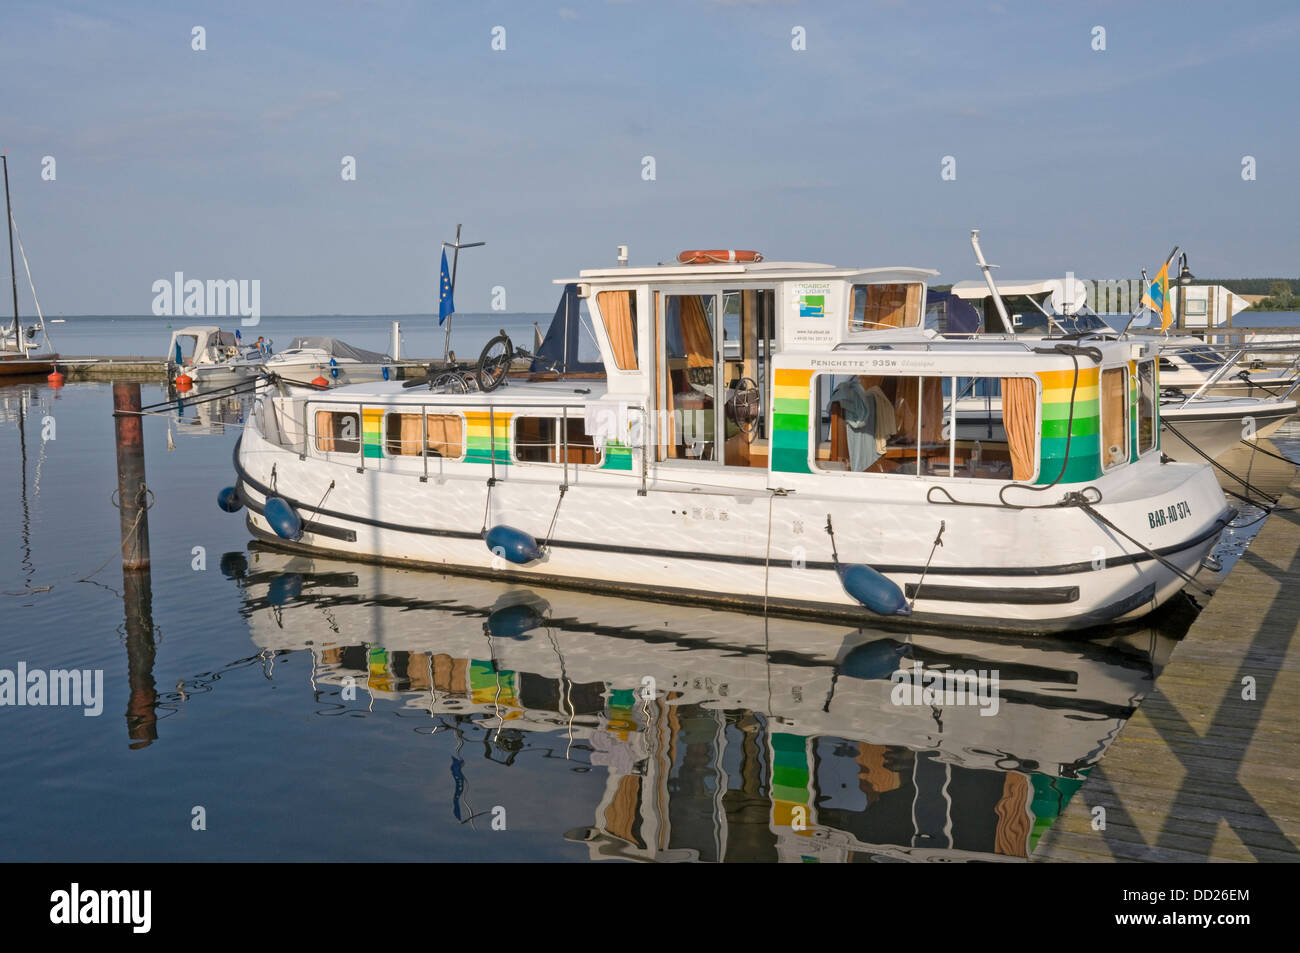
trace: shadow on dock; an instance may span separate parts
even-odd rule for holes
[[[1177,648],[1155,685],[1090,778],[1033,852],[1034,861],[1300,861],[1300,803],[1296,785],[1300,777],[1300,614],[1300,478],[1295,467],[1275,462],[1251,481],[1269,492],[1279,493],[1278,475],[1290,476],[1277,507]]]

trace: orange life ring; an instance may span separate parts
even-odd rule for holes
[[[715,249],[713,250],[689,250],[679,253],[677,260],[683,264],[727,263],[750,263],[763,261],[763,257],[759,252],[751,250]]]

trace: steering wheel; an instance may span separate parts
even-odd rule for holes
[[[732,393],[726,405],[729,415],[747,440],[752,440],[761,417],[761,395],[757,382],[751,377],[741,377],[731,389]]]

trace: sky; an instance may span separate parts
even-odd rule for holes
[[[1180,244],[1200,277],[1300,275],[1300,131],[1294,105],[1300,9],[1295,3],[789,2],[762,0],[495,2],[83,2],[7,0],[0,9],[0,149],[7,151],[14,213],[45,314],[150,314],[157,279],[259,279],[262,314],[436,314],[440,244],[464,224],[463,240],[488,243],[462,253],[456,291],[458,311],[488,311],[499,286],[508,311],[551,311],[560,293],[551,280],[614,264],[617,244],[629,244],[631,264],[654,264],[692,247],[759,249],[768,259],[940,269],[939,284],[976,277],[968,230],[979,226],[984,253],[1005,277],[1134,277]],[[19,258],[21,311],[34,314]],[[343,179],[343,157],[355,157],[356,180]],[[1245,156],[1254,157],[1254,180],[1242,179]],[[193,50],[195,26],[202,26],[205,49]]]

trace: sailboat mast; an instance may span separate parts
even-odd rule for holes
[[[12,219],[10,202],[9,183],[7,169],[7,155],[0,155],[3,162],[3,167],[6,201],[6,222],[9,238],[9,253],[11,268],[11,283],[13,307],[15,343],[15,350],[21,350],[25,353],[22,340],[18,309],[16,274],[14,258]]]

